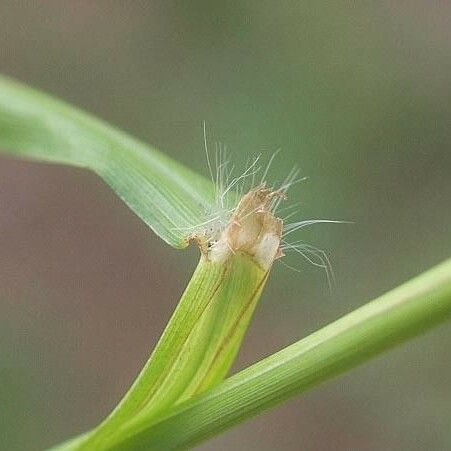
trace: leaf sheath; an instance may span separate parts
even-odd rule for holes
[[[240,252],[221,263],[213,262],[202,256],[198,266],[173,315],[148,362],[129,391],[109,417],[86,437],[81,446],[69,449],[90,450],[108,449],[122,436],[122,431],[134,417],[143,415],[147,418],[157,418],[166,410],[216,385],[224,379],[238,351],[267,278],[269,270],[262,269],[249,255]]]

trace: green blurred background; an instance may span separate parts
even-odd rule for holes
[[[202,120],[207,120],[211,140],[227,143],[237,162],[261,152],[267,159],[277,147],[282,149],[270,177],[281,180],[294,164],[310,179],[292,190],[290,201],[301,202],[299,218],[349,219],[354,225],[320,225],[296,236],[329,251],[338,282],[330,296],[324,274],[294,255],[285,260],[300,273],[277,264],[235,368],[241,368],[290,343],[448,257],[451,249],[451,83],[450,2],[421,1],[339,2],[288,1],[192,2],[47,1],[41,2],[3,0],[0,5],[0,71],[60,97],[106,119],[206,175],[202,138]],[[0,157],[0,449],[10,451],[40,450],[94,425],[115,405],[147,358],[189,278],[198,257],[198,250],[174,251],[153,235],[97,177],[82,170],[17,161]],[[203,450],[451,450],[451,327],[446,325],[342,377],[242,425],[199,447]]]

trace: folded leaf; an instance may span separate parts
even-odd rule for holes
[[[127,425],[137,417],[156,418],[168,410],[216,385],[224,379],[236,356],[273,263],[280,255],[279,250],[282,222],[271,213],[270,208],[274,193],[267,189],[260,188],[251,191],[244,196],[234,212],[230,222],[214,245],[204,248],[199,264],[175,311],[149,360],[127,394],[111,414],[96,428],[79,440],[67,444],[61,449],[73,451],[109,450],[123,440],[123,431],[127,431]]]
[[[195,173],[163,154],[94,117],[67,104],[5,77],[0,77],[0,151],[16,156],[54,163],[66,164],[90,169],[103,178],[119,196],[155,233],[172,246],[181,248],[188,244],[187,230],[194,225],[202,222],[213,198],[213,184],[203,177]]]

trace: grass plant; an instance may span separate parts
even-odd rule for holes
[[[99,426],[52,449],[61,451],[78,450],[170,450],[190,447],[270,407],[311,388],[451,318],[451,259],[441,264],[288,347],[227,378],[273,264],[287,251],[295,251],[332,275],[327,257],[322,251],[302,242],[287,240],[293,232],[321,221],[305,220],[290,223],[279,218],[279,207],[291,185],[300,180],[296,171],[292,171],[280,186],[270,186],[266,180],[271,160],[264,171],[258,171],[258,158],[237,176],[220,151],[213,165],[205,143],[211,181],[195,173],[154,149],[84,112],[14,81],[1,77],[0,82],[0,150],[13,156],[87,168],[98,174],[153,231],[171,246],[182,248],[192,242],[200,246],[200,262],[158,344],[135,382],[116,408]]]

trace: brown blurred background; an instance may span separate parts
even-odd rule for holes
[[[290,200],[301,201],[300,218],[350,219],[355,225],[320,225],[297,236],[329,251],[338,281],[330,296],[324,274],[295,256],[286,261],[302,271],[298,273],[277,264],[235,368],[239,369],[290,343],[448,257],[451,249],[451,127],[451,34],[449,1],[328,2],[268,1],[216,2],[2,1],[0,5],[0,72],[56,95],[106,119],[207,175],[202,146],[202,120],[207,119],[212,139],[226,142],[238,161],[261,152],[267,157],[278,147],[284,149],[271,174],[280,180],[295,163],[310,180],[294,189]],[[197,250],[175,251],[154,236],[98,178],[83,170],[18,161],[0,156],[0,450],[11,451],[40,450],[94,425],[115,405],[146,360],[197,262]],[[446,325],[350,373],[201,445],[200,450],[439,450],[451,449],[451,327]]]

